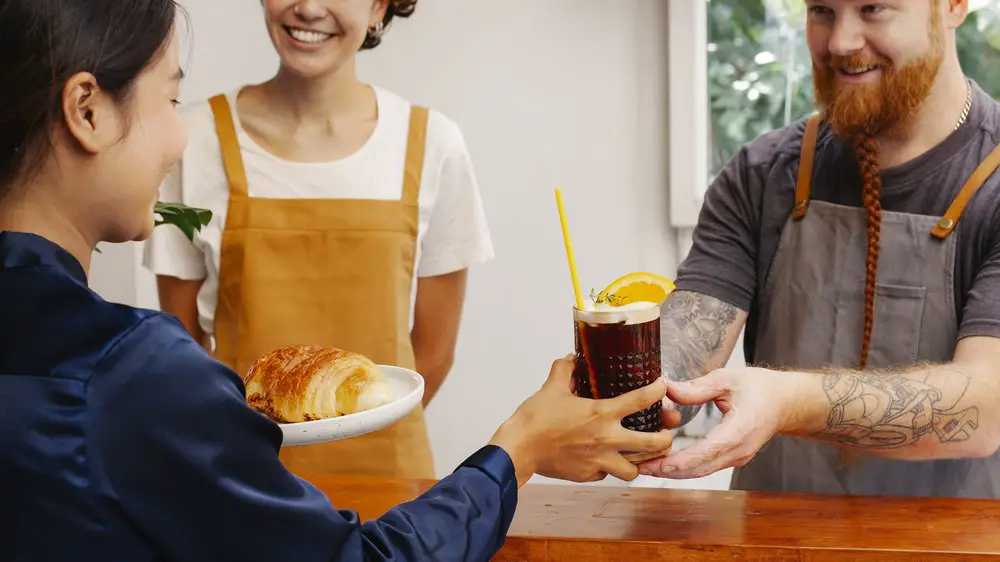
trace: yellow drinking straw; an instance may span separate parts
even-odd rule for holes
[[[579,283],[571,240],[566,217],[561,190],[556,187],[555,192],[556,199],[562,230],[569,266],[575,296],[578,309],[583,309],[584,305]]]

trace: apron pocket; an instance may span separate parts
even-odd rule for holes
[[[919,287],[883,284],[876,284],[875,311],[869,360],[870,367],[908,366],[916,363],[918,358],[923,314],[927,288]]]
[[[868,366],[874,368],[915,364],[918,357],[922,319],[927,288],[876,283],[875,311]],[[864,317],[864,281],[844,280],[838,285],[837,304],[833,332],[832,365],[840,367],[857,367],[860,360],[860,348],[863,335]]]

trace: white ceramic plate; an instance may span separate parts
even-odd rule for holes
[[[370,433],[386,427],[398,421],[407,415],[421,402],[424,390],[424,380],[419,374],[411,370],[393,366],[378,365],[391,385],[396,397],[395,401],[370,410],[343,416],[314,421],[285,424],[279,424],[284,434],[282,446],[286,447],[321,443],[345,439]]]

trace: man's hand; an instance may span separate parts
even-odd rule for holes
[[[668,382],[667,396],[675,403],[683,405],[704,404],[712,400],[724,415],[722,421],[703,438],[686,448],[668,453],[665,457],[645,462],[640,467],[641,474],[678,479],[699,478],[727,468],[745,465],[772,436],[792,426],[807,413],[799,411],[803,396],[809,393],[811,376],[800,373],[782,372],[753,368],[718,369],[701,378],[686,382]]]

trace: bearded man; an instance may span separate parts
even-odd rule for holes
[[[1000,497],[1000,200],[1000,175],[994,174],[1000,160],[1000,105],[964,76],[957,55],[955,31],[968,14],[968,0],[806,0],[818,115],[765,135],[742,147],[710,186],[694,237],[693,249],[680,268],[676,290],[663,308],[663,362],[682,424],[691,418],[698,405],[714,400],[724,414],[723,420],[698,443],[641,466],[643,473],[672,478],[695,478],[735,466],[732,488],[740,490],[911,496]],[[748,368],[723,369],[743,325]]]

